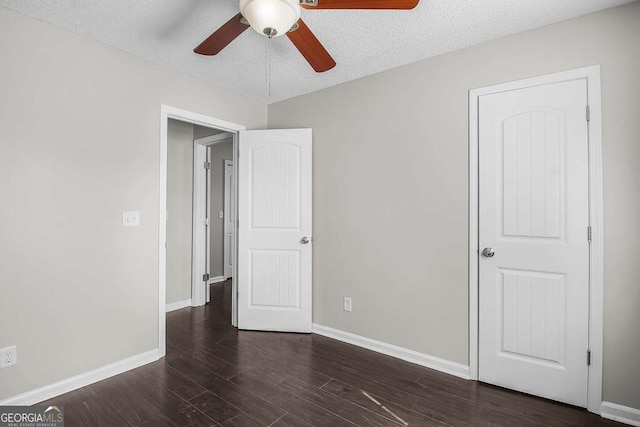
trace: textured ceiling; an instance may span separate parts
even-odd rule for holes
[[[315,73],[287,38],[279,37],[270,40],[249,29],[216,56],[210,57],[196,55],[192,51],[201,41],[238,12],[238,2],[234,0],[67,0],[0,0],[2,6],[69,30],[250,97],[269,103],[275,102],[437,55],[500,37],[631,2],[627,0],[422,0],[418,6],[411,11],[303,10],[301,16],[337,62],[336,68],[321,74]],[[270,62],[270,79],[267,71]]]

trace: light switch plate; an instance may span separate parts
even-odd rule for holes
[[[123,224],[122,222],[123,227],[136,227],[140,225],[140,212],[138,211],[123,211]]]

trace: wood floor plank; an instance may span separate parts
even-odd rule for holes
[[[225,427],[261,427],[264,425],[257,422],[251,418],[243,414],[241,414],[226,421],[220,424]],[[277,421],[270,425],[276,425]]]
[[[410,395],[419,397],[422,390],[421,386],[415,384],[416,374],[415,368],[412,367],[411,372],[406,374],[398,373],[394,370],[386,370],[383,365],[379,365],[377,370],[373,369],[369,370],[366,369],[366,362],[368,357],[367,350],[362,349],[352,350],[352,352],[359,356],[354,360],[345,358],[341,356],[329,357],[322,353],[319,355],[319,362],[313,361],[314,369],[322,370],[327,368],[327,364],[331,365],[333,369],[331,371],[333,377],[340,376],[344,378],[351,378],[350,384],[358,385],[353,380],[354,376],[359,376],[365,377],[369,380],[368,387],[373,388],[371,382],[377,382],[381,384],[376,388],[386,388],[389,393],[389,388],[393,388],[398,392],[403,392]],[[433,379],[439,385],[453,395],[469,390],[471,382],[450,376],[451,380],[442,380],[442,374],[438,373]],[[404,397],[399,400],[389,399],[399,404],[410,408],[416,402]],[[336,369],[342,372],[342,374],[335,373]],[[423,373],[430,370],[423,368],[422,373]],[[308,351],[313,352],[310,348]]]
[[[104,406],[117,413],[128,421],[130,425],[135,426],[139,425],[156,417],[160,414],[159,410],[146,400],[140,399],[133,389],[129,387],[118,378],[116,377],[111,381],[104,381],[96,383],[86,387],[85,390],[90,394]]]
[[[65,425],[71,427],[81,427],[92,426],[99,427],[122,426],[130,426],[131,424],[117,412],[102,403],[102,396],[98,396],[90,392],[86,388],[82,388],[59,398],[54,400],[53,404],[58,405],[63,405],[65,410]]]
[[[282,339],[291,340],[296,347],[305,346],[309,349],[325,357],[340,361],[343,363],[348,363],[349,367],[363,374],[373,375],[382,374],[386,377],[394,377],[399,379],[416,380],[424,373],[425,368],[378,353],[368,351],[359,347],[342,343],[332,339],[316,335],[312,335],[310,340],[301,340],[296,337],[285,337]]]
[[[272,383],[277,384],[285,377],[289,375],[300,378],[313,385],[321,386],[332,378],[308,367],[297,360],[285,364],[281,357],[274,357],[271,353],[266,353],[258,349],[249,352],[240,350],[226,346],[216,344],[202,351],[206,355],[214,355],[229,361],[235,359],[239,369],[246,372],[259,371],[264,375],[269,377]]]
[[[298,397],[307,401],[339,416],[357,425],[364,425],[381,427],[388,426],[398,426],[403,425],[399,420],[389,417],[390,414],[384,415],[353,404],[347,400],[342,399],[319,388],[311,386],[304,382],[293,378],[288,378],[280,383],[279,387],[291,392]]]
[[[213,393],[239,409],[258,422],[268,425],[274,422],[279,418],[286,413],[286,411],[251,393],[236,384],[218,376],[207,369],[209,368],[184,358],[182,358],[171,365],[177,370],[188,376]]]
[[[291,414],[287,413],[273,424],[273,427],[308,427],[313,425],[308,423],[307,423],[297,417],[296,417]]]
[[[334,379],[322,387],[323,391],[333,394],[352,403],[363,407],[387,417],[392,417],[395,415],[409,425],[441,427],[445,425],[444,423],[427,417],[421,414],[386,400],[377,396],[373,396],[360,389]]]
[[[239,365],[233,365],[215,357],[202,356],[197,350],[196,352],[189,352],[178,358],[168,361],[170,367],[181,364],[186,360],[194,361],[201,364],[201,366],[206,368],[208,372],[213,373],[222,378],[227,379],[235,376],[243,370]]]
[[[227,402],[223,399],[214,394],[209,391],[206,391],[188,401],[189,403],[218,423],[222,423],[243,414],[241,410]]]
[[[177,426],[165,417],[161,415],[158,416],[153,418],[139,425],[138,427],[177,427]]]
[[[155,406],[162,415],[178,426],[209,426],[218,425],[215,421],[205,415],[192,405],[169,390],[157,384],[155,384],[148,378],[132,379],[128,383],[140,397]]]
[[[588,412],[576,407],[544,399],[538,399],[522,393],[515,392],[494,386],[477,382],[470,382],[472,385],[472,400],[481,404],[525,417],[545,423],[551,426],[574,426],[578,427],[584,425]]]
[[[284,409],[289,413],[315,426],[339,427],[343,426],[350,427],[354,424],[340,417],[333,413],[300,398],[294,394],[264,382],[257,378],[243,373],[230,380],[243,389],[264,399]]]
[[[169,366],[168,364],[156,367],[153,373],[146,377],[146,381],[148,385],[164,388],[172,392],[182,399],[187,400],[204,392],[207,390],[191,379],[183,375]],[[125,388],[128,379],[126,378],[116,380]]]
[[[292,355],[288,352],[279,355],[272,352],[277,345],[266,343],[261,346],[267,351],[267,357],[277,359],[285,366],[297,366],[301,364],[307,369],[319,372],[330,378],[339,378],[347,383],[360,388],[370,393],[378,396],[410,409],[417,401],[418,397],[414,395],[390,386],[384,381],[384,377],[380,378],[381,381],[377,381],[376,378],[368,375],[365,376],[334,360],[318,356],[309,355],[312,356],[305,361],[299,352]],[[238,347],[241,351],[257,351],[257,348],[247,343],[237,343]],[[228,342],[226,345],[230,346],[236,344]]]

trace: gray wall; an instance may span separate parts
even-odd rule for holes
[[[160,104],[166,104],[255,128],[266,127],[267,109],[264,105],[50,25],[0,8],[0,130],[0,289],[0,348],[17,344],[19,364],[0,370],[0,400],[62,380],[158,347],[158,221]],[[122,228],[122,210],[140,210],[141,227]]]
[[[633,4],[515,35],[427,60],[269,106],[269,128],[313,127],[314,135],[314,322],[458,362],[468,363],[468,279],[467,255],[468,235],[468,93],[470,89],[528,77],[597,64],[602,66],[605,233],[605,275],[604,400],[640,409],[640,335],[636,332],[640,321],[640,244],[640,101],[640,3]],[[342,296],[353,297],[353,313],[342,311]]]
[[[174,120],[169,120],[168,130],[167,157],[167,259],[166,273],[167,277],[166,290],[166,300],[167,304],[191,299],[191,293],[193,234],[192,226],[193,222],[193,147],[194,125]]]
[[[210,148],[211,152],[210,189],[211,204],[210,235],[210,274],[212,278],[224,275],[224,220],[218,217],[219,211],[224,211],[224,160],[233,160],[233,142],[229,141],[213,144]]]

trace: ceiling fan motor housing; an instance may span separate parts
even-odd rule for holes
[[[299,0],[240,0],[239,7],[241,13],[255,31],[268,37],[276,37],[287,33],[301,17],[301,9],[299,4]]]

